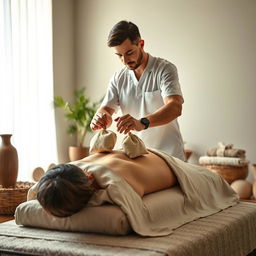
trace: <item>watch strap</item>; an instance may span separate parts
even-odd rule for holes
[[[145,118],[141,118],[140,121],[145,127],[144,129],[147,129],[148,128],[150,123],[149,119],[148,119],[144,117]]]

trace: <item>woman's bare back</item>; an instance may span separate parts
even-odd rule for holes
[[[163,159],[157,155],[151,152],[148,154],[132,159],[125,155],[123,151],[113,151],[109,153],[96,153],[85,158],[81,161],[94,162],[105,166],[109,168],[114,172],[125,179],[141,197],[146,194],[164,189],[172,186],[176,184],[177,180],[171,169]]]

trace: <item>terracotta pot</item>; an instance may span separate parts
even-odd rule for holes
[[[70,161],[76,161],[81,159],[89,155],[89,147],[82,147],[74,146],[70,146],[69,149],[69,155]]]
[[[0,148],[0,185],[2,185],[2,187],[8,187],[15,186],[17,180],[18,170],[18,156],[16,148],[12,145],[10,139],[12,135],[10,134],[4,134],[0,135],[2,139],[2,144]]]

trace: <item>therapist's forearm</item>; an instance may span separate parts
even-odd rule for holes
[[[113,115],[114,111],[115,110],[111,108],[106,106],[102,106],[104,107],[100,107],[97,111],[97,113],[105,113],[111,116]]]
[[[182,114],[182,104],[175,102],[170,102],[163,106],[153,113],[146,116],[146,118],[148,118],[150,122],[149,128],[150,127],[152,127],[164,125],[172,121],[178,117]]]

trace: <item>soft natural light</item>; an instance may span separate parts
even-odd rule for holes
[[[19,163],[19,167],[18,180],[30,180],[31,171],[38,166],[45,168],[57,159],[54,115],[54,111],[52,106],[53,92],[52,38],[52,11],[51,0],[0,0],[0,134],[9,133],[13,134],[11,141],[18,151]]]

